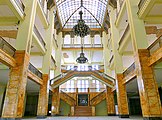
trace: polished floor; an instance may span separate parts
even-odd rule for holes
[[[25,120],[143,120],[142,117],[137,117],[133,116],[135,117],[126,118],[122,118],[122,119],[116,116],[114,117],[105,116],[103,117],[49,117],[45,119],[38,119],[34,118],[22,119]]]

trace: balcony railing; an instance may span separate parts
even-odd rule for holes
[[[46,43],[45,43],[43,38],[35,25],[34,26],[34,32],[38,38],[40,42],[43,46],[46,50]]]
[[[70,48],[74,47],[75,48],[80,48],[81,46],[81,44],[72,44],[74,45],[68,44],[63,44],[63,48]],[[87,46],[87,48],[92,47],[103,47],[103,45],[101,44],[93,44],[95,45],[89,44],[85,44],[83,45],[85,49]]]
[[[148,48],[149,52],[150,50],[150,56],[152,54],[157,50],[162,47],[162,35],[156,39]]]
[[[135,64],[134,62],[131,66],[126,69],[123,73],[124,77],[125,77],[135,70]]]
[[[40,78],[42,79],[42,73],[35,67],[30,63],[29,64],[28,70],[29,68],[29,70]]]
[[[119,43],[119,46],[121,46],[122,42],[123,42],[125,37],[127,34],[129,30],[130,29],[129,24],[128,24],[125,30],[121,36]]]
[[[60,88],[61,91],[66,92],[77,92],[77,89],[78,89],[79,94],[80,93],[84,92],[88,92],[88,89],[89,89],[89,92],[97,92],[101,92],[105,90],[105,88],[65,88]]]
[[[12,46],[0,36],[0,49],[1,49],[12,57],[14,56],[16,49]]]
[[[45,13],[44,6],[44,0],[38,0],[41,6],[44,16],[45,15],[47,22],[48,20],[48,10],[47,8]]]
[[[14,0],[17,5],[21,11],[23,13],[24,13],[25,7],[22,1],[20,0]]]
[[[139,9],[140,9],[146,0],[140,0],[139,4],[138,5]]]

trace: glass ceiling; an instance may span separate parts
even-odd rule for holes
[[[108,0],[61,0],[56,0],[58,10],[61,21],[62,22],[63,28],[73,28],[74,25],[76,25],[78,20],[80,19],[79,12],[80,11],[82,10],[83,14],[83,20],[85,20],[86,24],[91,28],[101,28],[104,18],[105,13]],[[81,1],[82,1],[83,4],[81,6]]]

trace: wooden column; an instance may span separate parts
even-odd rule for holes
[[[40,87],[39,96],[38,103],[37,114],[37,118],[46,118],[48,110],[48,99],[49,91],[47,87],[48,83],[48,74],[43,74],[43,83]]]
[[[135,62],[137,73],[137,80],[139,92],[141,104],[142,111],[143,117],[147,120],[158,120],[162,117],[161,108],[161,104],[158,89],[157,83],[156,82],[154,73],[153,68],[148,66],[148,62],[149,52],[147,49],[139,49],[137,54],[135,56]]]
[[[58,87],[53,90],[52,99],[52,108],[51,111],[52,109],[51,114],[54,115],[58,115],[59,113],[60,100],[59,91],[59,87]]]
[[[107,86],[106,88],[107,92],[106,90],[106,96],[107,108],[108,116],[115,116],[115,109],[114,96],[114,92],[110,91],[113,90],[111,88]]]
[[[6,93],[4,103],[2,115],[2,118],[6,118],[7,119],[12,118],[14,120],[16,118],[21,118],[23,116],[24,106],[24,101],[26,88],[27,80],[27,73],[29,62],[29,56],[26,52],[22,50],[23,51],[16,51],[15,55],[15,59],[17,62],[16,67],[11,68],[8,84],[6,89]]]
[[[126,87],[125,84],[122,84],[123,76],[123,74],[117,74],[117,94],[118,108],[119,117],[122,118],[128,118],[129,116],[128,102],[127,99]]]

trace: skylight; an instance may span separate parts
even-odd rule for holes
[[[101,28],[104,18],[105,13],[108,0],[60,0],[56,0],[58,10],[62,25],[63,25],[63,28],[73,28],[73,26],[77,24],[77,20],[78,21],[80,17],[78,12],[82,10],[83,14],[83,19],[90,28]],[[81,1],[82,1],[83,5],[81,5]]]

